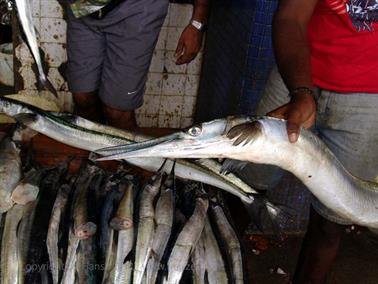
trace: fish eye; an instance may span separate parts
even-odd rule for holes
[[[187,131],[188,134],[192,136],[199,136],[202,132],[202,128],[199,126],[194,126],[190,128]]]

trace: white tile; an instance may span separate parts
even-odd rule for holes
[[[187,75],[186,79],[185,88],[185,95],[188,96],[197,96],[199,85],[200,80],[200,76],[198,75]]]
[[[166,51],[164,60],[164,64],[165,70],[167,73],[180,74],[185,74],[187,69],[187,65],[186,64],[180,65],[176,65],[176,59],[174,55],[176,53],[173,51]]]
[[[203,54],[204,53],[200,52],[195,59],[188,64],[187,65],[187,74],[196,75],[200,75],[201,71],[202,64]]]
[[[163,74],[159,73],[150,73],[149,72],[148,77],[146,84],[146,89],[145,93],[157,95],[161,94],[162,86],[162,82]]]
[[[186,27],[189,23],[192,16],[193,6],[194,5],[188,4],[171,4],[170,14],[168,26],[173,27]]]
[[[181,96],[162,96],[160,100],[160,105],[159,114],[162,115],[168,115],[181,117],[182,108],[183,104],[183,97]]]
[[[193,125],[193,118],[191,117],[182,117],[180,123],[180,128],[184,128],[189,127]]]
[[[63,19],[51,18],[41,18],[41,42],[58,43],[66,43],[66,23]]]
[[[162,27],[160,32],[159,35],[158,40],[156,45],[155,50],[164,50],[166,46],[167,36],[167,34],[168,32],[166,27]]]
[[[160,95],[153,95],[145,94],[144,97],[144,101],[143,106],[136,110],[137,114],[155,115],[159,113],[160,105]]]
[[[27,43],[20,43],[15,49],[15,54],[16,58],[18,58],[23,66],[26,65],[30,65],[34,63],[34,60],[31,54],[29,49],[26,44]]]
[[[158,116],[156,115],[138,115],[138,114],[136,115],[137,125],[140,127],[158,127]]]
[[[175,51],[176,49],[179,38],[183,29],[183,28],[172,27],[168,27],[167,30],[167,35],[166,50]]]
[[[31,67],[32,66],[21,66],[19,70],[18,71],[21,76],[23,80],[23,85],[24,89],[31,90],[37,90],[37,79],[36,75],[33,71]]]
[[[57,2],[59,1],[51,0],[41,0],[41,17],[52,18],[63,18],[63,10],[62,6]]]
[[[172,96],[179,95],[184,95],[185,91],[186,76],[182,74],[164,74],[162,85],[162,94],[165,95],[174,95]]]
[[[184,98],[182,110],[182,116],[185,117],[192,117],[194,113],[196,100],[196,97],[190,96],[184,96]]]
[[[41,43],[41,48],[44,50],[45,54],[45,59],[49,66],[52,67],[59,67],[62,63],[67,61],[66,49],[63,44],[57,43]]]
[[[41,13],[41,4],[40,0],[32,0],[30,4],[31,4],[32,10],[32,16],[35,17],[40,17]]]
[[[162,50],[155,50],[153,54],[153,55],[149,69],[149,72],[162,73],[164,68],[164,62],[165,52]]]
[[[49,68],[48,75],[49,78],[51,83],[52,83],[56,90],[64,91],[68,91],[65,89],[66,85],[65,82],[63,78],[57,68]]]
[[[179,128],[180,126],[180,118],[179,116],[167,115],[159,115],[159,119],[158,124],[159,127],[170,128]]]

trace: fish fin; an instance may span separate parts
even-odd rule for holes
[[[231,159],[225,159],[225,160],[222,164],[222,166],[220,172],[222,174],[227,174],[233,172],[234,172],[237,170],[242,170],[248,163],[247,161],[243,161]]]
[[[134,250],[131,250],[127,255],[125,258],[123,264],[124,262],[124,264],[128,262],[132,262],[134,259],[135,254]]]
[[[31,113],[20,113],[13,116],[13,118],[17,120],[19,122],[23,124],[33,122],[36,120],[37,116],[37,114]]]
[[[267,200],[267,198],[261,196],[255,195],[254,202],[251,204],[246,204],[246,208],[251,219],[253,223],[260,232],[265,232],[267,228],[266,224],[267,222],[274,235],[281,239],[283,238],[283,229],[288,223],[293,221],[294,209],[288,207],[283,205],[278,204],[274,204]]]

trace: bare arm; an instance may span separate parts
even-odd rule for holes
[[[194,59],[200,50],[202,43],[203,33],[190,24],[189,24],[182,33],[177,46],[176,51],[176,58],[177,56],[176,64],[183,64],[188,63]],[[192,19],[202,23],[206,23],[208,16],[209,12],[210,0],[195,0],[194,5]]]
[[[313,13],[316,4],[318,0],[281,0],[273,21],[273,41],[277,64],[280,72],[287,87],[291,91],[299,87],[303,87],[314,88],[311,76],[310,53],[307,38],[307,31],[308,23]],[[289,103],[271,112],[270,115],[287,119],[288,120],[287,127],[288,134],[290,142],[297,142],[300,126],[309,127],[314,123],[316,112],[316,108],[314,100],[311,94],[305,91],[293,95]]]

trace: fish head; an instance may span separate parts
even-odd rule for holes
[[[252,118],[229,117],[225,119],[219,119],[194,125],[188,128],[184,129],[172,134],[140,143],[125,145],[121,147],[107,148],[107,153],[100,150],[95,152],[110,154],[97,160],[137,158],[148,157],[177,158],[231,158],[235,159],[246,160],[245,156],[253,145],[261,135],[262,131],[261,125],[258,119]],[[111,153],[112,148],[115,152]]]

